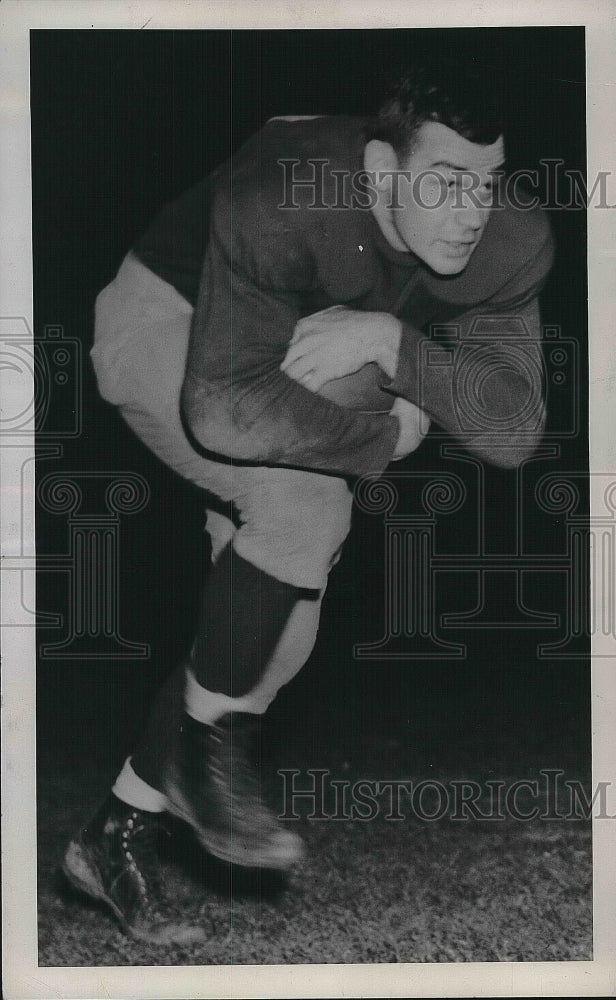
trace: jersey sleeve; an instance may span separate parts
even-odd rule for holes
[[[541,439],[546,418],[540,317],[538,295],[548,276],[553,260],[553,241],[548,228],[544,239],[528,261],[487,301],[444,322],[431,324],[432,337],[404,322],[396,376],[385,388],[417,404],[442,428],[480,458],[502,467],[515,467],[532,454]]]
[[[183,416],[198,443],[208,451],[242,461],[312,468],[333,473],[355,475],[382,471],[392,459],[400,428],[395,417],[351,412],[304,388],[279,370],[301,311],[301,292],[311,281],[311,261],[285,216],[265,211],[258,201],[251,205],[244,194],[239,198],[221,198],[213,210],[207,251],[193,321],[182,399]]]

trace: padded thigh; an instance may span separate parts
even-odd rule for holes
[[[99,295],[96,306],[95,344],[91,354],[102,396],[118,407],[125,421],[145,445],[174,471],[225,502],[233,502],[242,522],[232,538],[236,552],[277,578],[301,587],[320,589],[326,585],[327,574],[350,528],[352,495],[345,479],[316,472],[269,466],[237,465],[203,456],[192,447],[182,427],[179,406],[193,308],[175,290],[129,254],[112,283]]]

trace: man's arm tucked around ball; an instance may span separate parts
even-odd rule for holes
[[[516,467],[536,450],[545,426],[540,320],[537,294],[552,264],[552,245],[549,239],[537,255],[499,294],[498,300],[470,310],[441,326],[449,332],[446,340],[433,340],[415,327],[387,313],[358,311],[337,307],[300,320],[281,368],[301,384],[317,392],[326,382],[355,371],[371,361],[378,364],[390,381],[384,380],[383,388],[397,395],[396,407],[406,400],[484,460],[503,467]]]
[[[311,261],[301,245],[295,245],[279,214],[259,214],[259,206],[247,204],[247,196],[222,194],[214,208],[206,258],[193,321],[182,398],[183,416],[197,442],[208,451],[242,461],[307,467],[339,474],[359,475],[382,471],[397,454],[401,425],[396,416],[355,413],[322,397],[279,370],[300,314],[301,295],[312,279]]]
[[[358,371],[367,364],[376,363],[391,380],[396,373],[402,327],[399,321],[389,313],[351,310],[343,306],[334,306],[299,320],[281,369],[287,375],[314,392],[320,392],[326,384]],[[430,420],[415,404],[401,396],[396,396],[390,411],[400,422],[400,434],[392,460],[399,460],[416,450],[429,430]]]

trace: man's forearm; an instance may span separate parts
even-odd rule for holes
[[[245,462],[296,466],[345,475],[360,475],[370,472],[382,472],[392,459],[399,435],[399,421],[388,415],[370,415],[348,411],[276,374],[269,379],[252,381],[250,385],[208,383],[203,377],[187,371],[182,394],[182,410],[184,419],[197,444],[210,452]],[[324,413],[328,423],[327,434],[324,429]]]
[[[392,381],[384,388],[415,403],[447,432],[462,442],[472,452],[497,466],[516,467],[536,449],[544,429],[545,419],[541,372],[542,366],[540,345],[530,339],[527,343],[486,340],[482,342],[460,340],[452,346],[433,341],[411,325],[403,322],[396,351],[394,334],[386,338],[380,363],[387,375],[391,375],[394,355],[397,362]]]

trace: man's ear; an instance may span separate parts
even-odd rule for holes
[[[367,172],[374,176],[374,187],[378,190],[388,189],[391,182],[391,174],[399,169],[398,158],[392,146],[387,142],[373,138],[366,144],[364,152],[364,167]]]

